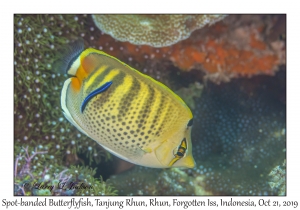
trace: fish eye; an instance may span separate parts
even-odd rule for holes
[[[189,123],[188,121],[187,127],[189,127],[193,125],[193,117],[190,121],[189,119]]]

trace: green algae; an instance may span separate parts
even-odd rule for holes
[[[85,162],[98,164],[102,161],[111,161],[111,155],[95,142],[86,136],[81,134],[78,130],[65,119],[60,108],[60,91],[67,76],[53,70],[52,65],[59,55],[57,52],[66,44],[83,36],[86,31],[85,26],[87,15],[23,15],[19,14],[14,16],[14,155],[16,159],[22,148],[28,146],[32,149],[35,148],[47,150],[47,153],[38,158],[34,166],[36,171],[43,171],[42,166],[44,162],[56,169],[60,169],[74,165],[81,165]],[[85,160],[78,158],[78,154],[84,154]],[[91,180],[101,186],[101,181]],[[92,174],[92,170],[87,172]],[[48,193],[43,191],[42,194]]]

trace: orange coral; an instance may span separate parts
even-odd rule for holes
[[[216,23],[215,25],[198,30],[193,33],[190,38],[168,47],[156,48],[144,45],[134,45],[127,42],[119,42],[114,40],[109,36],[103,34],[97,44],[106,52],[121,59],[126,62],[132,60],[141,63],[145,63],[150,60],[157,61],[165,60],[170,61],[176,66],[183,71],[188,71],[195,69],[205,72],[207,78],[217,82],[224,81],[228,81],[232,78],[242,76],[250,76],[260,74],[272,75],[277,69],[279,65],[285,63],[285,44],[279,39],[271,42],[264,39],[266,32],[267,24],[273,24],[272,20],[266,23],[259,21],[259,18],[250,25],[242,22],[237,26],[232,26],[241,16],[229,16],[222,22]]]

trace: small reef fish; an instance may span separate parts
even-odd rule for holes
[[[68,53],[60,59],[60,68],[71,76],[64,83],[61,94],[61,106],[65,117],[80,131],[94,140],[111,153],[129,162],[147,167],[162,168],[177,167],[192,168],[196,165],[192,154],[191,132],[193,121],[193,116],[190,110],[183,100],[163,84],[144,74],[134,69],[116,58],[96,49],[90,48],[84,50],[84,46],[82,42],[78,41],[68,47]]]

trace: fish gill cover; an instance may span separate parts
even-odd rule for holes
[[[94,23],[91,15],[14,15],[14,158],[15,195],[175,195],[285,195],[286,140],[285,97],[286,84],[285,79],[285,15],[229,15],[219,22],[194,31],[187,39],[166,47],[157,48],[144,45],[137,45],[119,41],[100,31]],[[192,133],[193,155],[197,164],[194,169],[152,169],[127,163],[112,156],[96,143],[80,132],[64,118],[60,105],[60,94],[63,83],[68,76],[53,71],[52,63],[58,56],[57,52],[60,47],[79,38],[83,38],[85,46],[102,50],[133,67],[165,84],[182,97],[192,110],[194,117]],[[42,183],[46,185],[55,185],[59,180],[93,186],[93,190],[37,190],[23,183]]]

